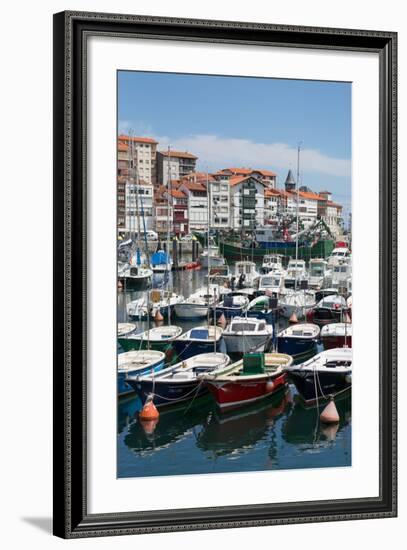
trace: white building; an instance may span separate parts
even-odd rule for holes
[[[211,202],[210,217],[210,226],[215,229],[224,229],[230,227],[230,191],[229,176],[225,176],[217,174],[209,181],[209,189]]]
[[[201,231],[206,230],[208,225],[208,204],[206,187],[202,183],[184,182],[180,185],[179,190],[185,194],[188,200],[188,213],[187,217],[189,222],[189,230],[192,231],[196,230]]]
[[[130,182],[126,184],[125,200],[126,220],[126,231],[137,232],[139,227],[142,234],[144,231],[144,222],[146,230],[154,229],[153,204],[153,186],[149,183],[140,180],[138,184]],[[139,215],[139,220],[138,222],[137,215]]]
[[[133,160],[134,164],[134,167],[137,171],[139,179],[151,184],[155,184],[157,175],[156,167],[156,151],[158,142],[152,138],[123,135],[119,135],[118,142],[127,145],[130,149],[128,153]],[[120,164],[120,157],[119,159],[119,166]]]

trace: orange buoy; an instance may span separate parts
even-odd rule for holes
[[[294,311],[289,319],[289,323],[291,324],[295,324],[298,323],[298,319]]]
[[[217,321],[217,325],[222,326],[220,327],[225,327],[227,322],[226,323],[226,319],[223,313],[222,313],[218,319]]]
[[[154,321],[159,322],[163,321],[163,319],[164,319],[162,314],[161,313],[159,308],[158,308],[156,313],[154,317]]]
[[[139,416],[140,420],[145,421],[149,421],[158,420],[159,416],[159,412],[154,404],[152,396],[149,396],[147,399],[145,404],[139,414]]]
[[[332,397],[331,397],[329,402],[324,409],[321,414],[320,417],[321,422],[328,424],[333,424],[338,423],[340,419],[339,416],[335,403]]]

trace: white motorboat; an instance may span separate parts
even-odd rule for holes
[[[259,281],[258,292],[260,294],[265,294],[270,296],[274,294],[278,296],[282,292],[284,288],[284,282],[285,272],[277,270],[273,270],[264,275],[261,276]]]
[[[283,267],[282,260],[283,256],[278,254],[267,254],[263,256],[262,268],[262,272],[265,274],[275,271],[279,272],[283,271]]]
[[[348,263],[349,262],[351,257],[351,253],[349,249],[345,247],[338,247],[333,250],[331,254],[328,258],[327,262],[330,267],[344,263]]]
[[[285,277],[285,288],[292,288],[296,289],[300,288],[304,281],[308,282],[308,277],[305,262],[304,260],[294,260],[289,261],[287,268],[287,273]]]
[[[220,300],[223,295],[231,292],[230,289],[216,285],[209,284],[200,288],[188,298],[174,305],[174,309],[176,316],[183,319],[204,318],[208,315],[208,308],[212,306]]]
[[[331,286],[341,292],[347,293],[350,286],[351,289],[352,270],[351,262],[345,262],[333,266],[332,271],[332,277]]]
[[[173,313],[175,304],[182,302],[185,298],[183,296],[167,290],[161,289],[151,289],[148,296],[144,296],[128,303],[126,307],[128,317],[131,319],[146,319],[149,313],[153,317],[155,316],[158,310],[165,317]]]
[[[148,314],[148,308],[147,301],[146,297],[142,297],[128,303],[126,306],[127,316],[131,319],[139,320],[147,318]]]
[[[135,290],[144,288],[148,287],[151,283],[153,272],[151,268],[140,265],[127,264],[127,265],[119,270],[118,275],[119,280],[122,284],[124,289],[128,289]]]
[[[175,305],[184,301],[184,296],[173,292],[169,290],[161,289],[152,289],[149,293],[150,314],[154,318],[158,311],[165,317],[171,316],[173,314]]]
[[[260,276],[255,263],[250,261],[239,261],[235,263],[234,276],[236,280],[236,288],[251,287],[256,287]]]
[[[288,319],[295,313],[298,320],[303,319],[309,310],[310,310],[316,305],[315,292],[308,290],[291,290],[286,292],[279,298],[279,306],[281,314]]]
[[[326,285],[331,286],[331,271],[327,268],[328,264],[325,260],[318,258],[312,258],[309,263],[309,277],[308,284],[310,288],[319,289],[324,288]]]
[[[229,353],[240,353],[259,352],[264,351],[266,345],[271,339],[273,335],[273,329],[272,325],[268,325],[264,319],[240,317],[234,317],[223,333],[227,351]]]

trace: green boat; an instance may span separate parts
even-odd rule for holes
[[[120,344],[124,351],[139,350],[144,350],[146,349],[164,352],[166,356],[166,363],[175,361],[175,353],[172,344],[174,340],[180,336],[182,332],[182,328],[172,325],[168,326],[155,327],[148,330],[137,334],[132,333],[123,337],[118,337],[118,343]]]
[[[291,258],[295,257],[295,242],[291,241],[285,242],[284,241],[278,242],[266,243],[268,246],[252,246],[258,243],[255,243],[251,246],[244,246],[245,243],[218,238],[217,242],[220,252],[226,260],[233,261],[250,260],[258,263],[262,263],[264,256],[272,254],[279,254],[287,258]],[[324,259],[331,255],[334,248],[335,244],[333,239],[320,239],[316,242],[312,243],[304,242],[300,242],[298,248],[298,259],[308,260],[312,258],[320,258]],[[204,234],[200,233],[194,233],[197,239],[204,248],[206,244],[206,238]]]

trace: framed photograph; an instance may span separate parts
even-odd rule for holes
[[[97,13],[65,12],[54,15],[54,535],[66,538],[393,517],[397,514],[396,343],[396,160],[396,33]]]

